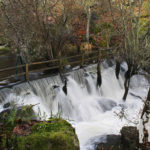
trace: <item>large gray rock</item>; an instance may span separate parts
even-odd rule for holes
[[[124,149],[131,150],[138,150],[139,144],[139,135],[138,131],[136,127],[128,126],[130,127],[126,126],[128,127],[123,127],[121,131],[121,139],[123,146]]]
[[[121,136],[119,135],[107,135],[106,137],[106,141],[98,144],[98,146],[97,144],[95,150],[122,150],[121,141]]]
[[[130,126],[128,127],[123,127],[121,130],[121,135],[108,135],[106,136],[105,134],[106,140],[104,140],[99,143],[95,146],[95,150],[138,150],[140,146],[139,144],[139,140],[138,137],[139,137],[137,128],[135,127]]]

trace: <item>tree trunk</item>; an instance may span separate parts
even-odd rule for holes
[[[144,142],[140,144],[141,148],[141,149],[148,150],[150,149],[150,142],[148,140],[148,128],[146,127],[148,127],[147,123],[148,123],[150,119],[149,114],[150,116],[150,87],[149,89],[149,93],[148,91],[147,97],[143,110],[141,117],[142,122],[143,126],[143,131],[144,135],[142,141]]]
[[[87,14],[87,21],[86,34],[86,40],[89,45],[89,33],[90,27],[91,13],[91,8],[89,6]]]
[[[101,69],[101,51],[99,50],[98,62],[97,69],[97,87],[100,87],[102,83]]]
[[[67,94],[67,79],[65,79],[65,83],[62,89],[63,89],[63,90],[66,96]]]
[[[119,79],[120,67],[120,62],[118,61],[116,61],[116,66],[115,70],[116,78]]]
[[[125,80],[124,84],[125,92],[123,98],[124,102],[126,99],[128,94],[130,83],[130,79],[132,75],[133,71],[133,66],[132,68],[131,64],[128,65],[128,70],[125,75]]]
[[[124,85],[125,89],[124,95],[123,98],[124,102],[126,99],[128,94],[130,82],[130,79],[127,79],[126,77]]]
[[[145,103],[141,117],[142,118],[145,112],[148,113],[150,113],[147,111],[150,111],[150,89],[149,87],[149,91],[147,95],[147,99]]]

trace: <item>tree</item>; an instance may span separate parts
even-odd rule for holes
[[[150,114],[150,87],[147,95],[147,99],[146,99],[144,107],[142,113],[139,125],[139,135],[140,139],[139,140],[141,144],[143,150],[144,149],[149,149],[150,147],[149,139],[147,137],[149,130]]]
[[[2,0],[0,3],[2,14],[2,24],[4,24],[4,30],[6,37],[10,40],[12,44],[11,46],[15,49],[17,49],[17,53],[23,57],[25,62],[29,62],[33,60],[32,58],[39,57],[45,57],[45,59],[51,59],[58,56],[61,56],[61,51],[63,46],[66,41],[70,40],[73,36],[73,27],[71,23],[71,19],[74,15],[71,8],[72,8],[74,4],[74,0],[68,0],[70,1],[63,0],[57,1],[59,0],[50,0],[52,1],[46,0],[43,1],[39,0]]]
[[[141,13],[143,4],[143,0],[132,0],[127,1],[123,0],[119,0],[116,2],[112,2],[109,0],[111,10],[112,18],[114,24],[120,24],[119,28],[116,28],[118,34],[122,40],[119,46],[114,54],[116,55],[117,52],[119,60],[124,60],[127,62],[128,68],[127,72],[125,74],[125,83],[124,81],[125,92],[122,100],[126,100],[129,89],[130,84],[130,80],[132,76],[138,73],[140,69],[145,68],[149,65],[150,65],[150,59],[149,52],[150,45],[146,42],[150,40],[150,30],[149,32],[150,28],[147,24],[143,31],[142,24]],[[119,13],[120,18],[119,22],[116,20],[112,7],[116,8],[118,13]]]
[[[78,0],[77,3],[80,3],[84,10],[85,10],[86,14],[86,40],[87,44],[89,44],[90,30],[91,16],[92,12],[91,14],[92,8],[96,8],[94,7],[97,6],[97,5],[99,1],[100,0]]]

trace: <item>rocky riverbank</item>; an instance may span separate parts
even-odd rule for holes
[[[150,148],[150,143],[146,142],[147,143],[139,143],[139,133],[136,127],[128,126],[127,127],[123,127],[120,132],[121,132],[121,135],[107,135],[106,138],[106,142],[102,142],[96,145],[95,148],[97,150],[140,150],[138,149],[143,150],[149,150]]]

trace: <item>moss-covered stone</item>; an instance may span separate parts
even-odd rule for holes
[[[10,134],[9,136],[9,142],[8,139],[8,134],[5,134],[5,136],[2,136],[0,141],[0,145],[2,145],[0,148],[5,148],[19,150],[79,150],[79,142],[74,129],[68,122],[62,119],[53,118],[46,122],[36,122],[35,124],[31,125],[30,126],[31,133],[25,136],[17,134],[12,133],[10,138]],[[21,133],[21,131],[17,132],[20,133]]]

